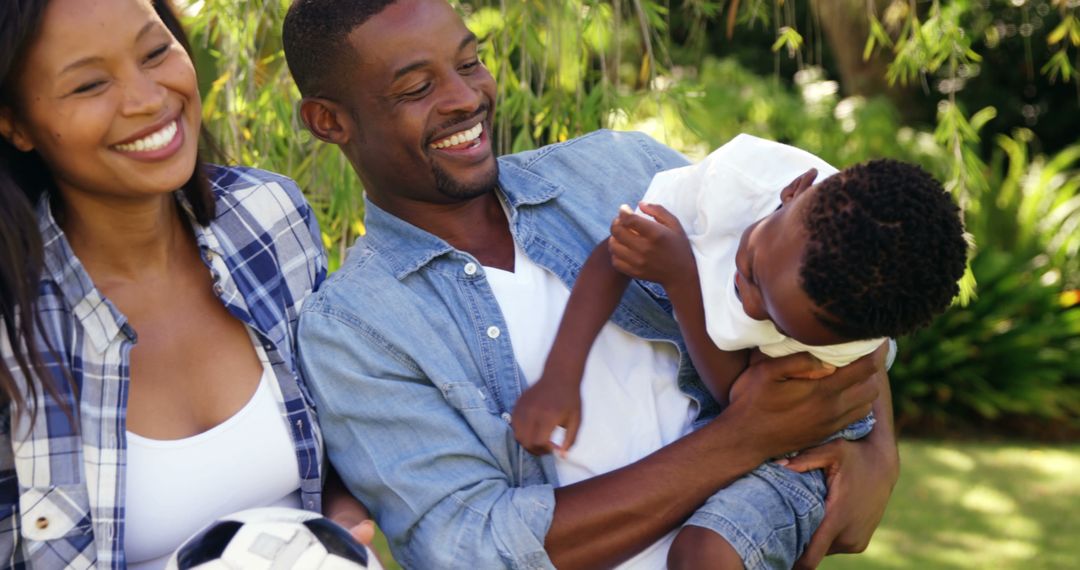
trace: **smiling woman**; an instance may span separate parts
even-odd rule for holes
[[[16,222],[0,231],[5,264],[0,279],[3,292],[0,387],[14,406],[0,433],[10,452],[0,454],[0,525],[10,530],[0,540],[0,561],[37,567],[159,568],[185,538],[216,517],[247,508],[270,505],[321,509],[321,435],[295,372],[292,342],[299,306],[325,276],[325,259],[314,217],[296,185],[285,177],[253,169],[205,165],[199,160],[200,105],[195,74],[181,27],[164,0],[8,0],[0,12],[0,184],[4,218]],[[364,534],[366,514],[352,498],[338,492],[327,505]]]

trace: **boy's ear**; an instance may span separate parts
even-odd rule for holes
[[[301,118],[311,133],[318,139],[331,144],[344,145],[348,143],[351,137],[353,127],[349,113],[339,104],[328,99],[316,97],[304,97],[300,104],[300,114]]]
[[[795,179],[784,188],[782,189],[780,197],[783,204],[786,204],[788,201],[812,186],[817,176],[817,170],[812,168]]]
[[[23,152],[29,152],[33,150],[34,146],[32,142],[19,127],[14,119],[13,110],[9,107],[0,107],[0,137],[6,140],[17,149]]]

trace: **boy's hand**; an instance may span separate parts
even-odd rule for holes
[[[536,384],[525,391],[515,405],[512,418],[512,426],[517,440],[528,452],[539,456],[557,450],[564,456],[575,441],[581,418],[581,404],[579,382],[567,382],[562,379],[554,381],[545,373]],[[559,425],[566,430],[562,442],[552,442],[552,433]]]
[[[690,243],[678,219],[660,205],[640,203],[641,210],[655,219],[651,220],[636,214],[627,206],[620,207],[619,214],[612,223],[609,247],[615,269],[633,278],[656,282],[668,287],[674,280],[692,278],[696,279],[696,265]]]

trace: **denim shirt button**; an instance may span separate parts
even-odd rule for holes
[[[502,412],[501,417],[505,422],[510,423],[511,423],[512,419],[511,413],[507,412]]]
[[[500,329],[496,326],[490,326],[487,330],[487,334],[491,339],[495,339],[499,337],[501,333]]]
[[[464,271],[466,275],[472,276],[476,274],[478,269],[477,265],[473,262],[469,262],[464,265]]]

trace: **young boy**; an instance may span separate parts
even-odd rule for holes
[[[542,376],[517,402],[513,424],[518,441],[536,455],[558,449],[555,467],[588,464],[589,457],[569,455],[581,424],[582,397],[606,400],[581,382],[590,348],[632,278],[659,283],[670,299],[693,362],[707,388],[722,407],[730,400],[731,384],[748,363],[748,348],[776,357],[806,351],[837,368],[874,351],[886,338],[902,335],[924,325],[950,304],[965,266],[966,248],[959,210],[938,182],[916,166],[890,160],[873,161],[838,172],[825,162],[801,149],[741,134],[699,163],[656,175],[636,214],[624,205],[612,225],[611,237],[596,248],[576,281]],[[747,568],[792,567],[823,517],[824,479],[820,471],[801,474],[767,463],[714,496],[686,523],[716,531],[709,535],[726,554],[718,560],[693,559],[705,568],[739,560]],[[868,434],[874,421],[870,416],[837,435],[855,440]],[[607,434],[586,422],[581,440],[621,438],[627,434]],[[777,193],[796,173],[811,169],[824,174],[824,180],[811,187],[812,171]],[[679,559],[678,548],[690,542],[676,540],[668,561]]]

